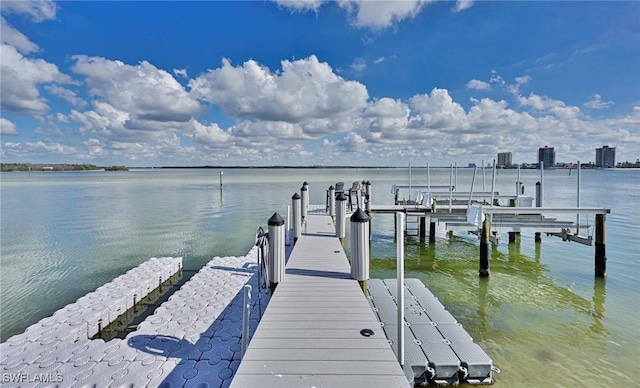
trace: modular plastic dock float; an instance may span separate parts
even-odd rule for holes
[[[444,307],[440,302],[424,285],[419,279],[405,279],[405,336],[404,345],[405,368],[410,368],[414,376],[414,382],[423,382],[440,385],[464,383],[471,384],[493,384],[493,367],[491,359],[478,344],[474,343],[471,336]],[[378,317],[395,354],[397,355],[397,288],[395,279],[370,279],[368,285],[368,292],[371,306]]]
[[[227,387],[238,367],[241,351],[242,287],[246,284],[253,285],[252,293],[257,295],[258,283],[255,273],[258,250],[254,247],[245,257],[215,257],[140,324],[136,330],[128,334],[125,339],[116,338],[106,342],[101,339],[87,339],[86,324],[81,333],[69,330],[70,324],[59,319],[85,311],[76,304],[86,300],[93,305],[102,300],[107,311],[114,311],[111,300],[120,303],[120,297],[98,298],[93,296],[125,293],[133,302],[132,290],[152,289],[183,267],[181,258],[153,259],[91,293],[36,324],[24,333],[12,337],[0,345],[0,372],[3,376],[2,387],[115,387],[204,386]],[[259,321],[259,299],[253,298],[249,336]],[[265,307],[270,297],[264,294],[262,300]],[[129,302],[125,301],[121,308],[126,308]]]

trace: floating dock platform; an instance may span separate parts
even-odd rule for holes
[[[471,384],[493,384],[493,364],[491,359],[447,310],[419,279],[412,278],[404,280],[405,292],[404,339],[405,367],[412,370],[414,381],[440,385],[464,383]],[[394,351],[397,356],[397,279],[370,279],[368,283],[368,292],[371,306],[376,313]]]
[[[254,293],[250,334],[256,329],[260,310],[257,297],[258,283],[256,275],[257,248],[253,248],[246,257],[216,257],[205,266],[123,340],[118,338],[106,342],[101,339],[90,339],[97,328],[93,323],[99,317],[105,318],[133,306],[135,293],[142,300],[141,289],[155,288],[161,280],[167,278],[182,268],[182,258],[152,259],[146,262],[28,328],[24,333],[12,337],[0,345],[0,370],[3,387],[23,387],[48,386],[65,387],[88,386],[101,387],[188,386],[215,387],[228,386],[238,366],[241,354],[241,330],[243,295],[240,291],[245,284],[251,284]],[[267,305],[269,296],[262,294],[262,304]]]

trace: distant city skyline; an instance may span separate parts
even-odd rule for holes
[[[536,149],[546,144],[554,145],[560,161],[593,161],[595,147],[615,143],[618,161],[636,161],[640,156],[640,45],[637,26],[640,2],[608,2],[368,1],[278,1],[106,2],[56,1],[1,1],[0,104],[0,157],[3,163],[87,163],[104,166],[200,166],[205,165],[260,166],[340,165],[344,166],[463,165],[492,161],[499,152],[510,151],[518,163],[536,163]]]

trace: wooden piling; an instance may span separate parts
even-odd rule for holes
[[[535,235],[534,240],[536,243],[540,243],[542,242],[541,233],[542,232],[535,232]]]
[[[490,273],[489,270],[489,262],[490,230],[489,217],[485,217],[485,219],[482,224],[481,236],[480,247],[480,264],[479,273],[480,277],[488,277]]]
[[[606,232],[605,223],[606,219],[605,214],[596,214],[595,223],[596,223],[595,236],[596,240],[595,245],[595,277],[606,277]]]
[[[419,231],[420,241],[423,243],[426,237],[426,217],[424,216],[420,216],[419,219]]]
[[[436,222],[432,220],[430,221],[429,238],[429,243],[435,243],[436,239]]]
[[[508,232],[509,240],[509,244],[515,243],[516,241],[516,233],[518,232]]]

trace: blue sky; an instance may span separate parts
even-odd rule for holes
[[[122,164],[132,166],[198,165],[422,165],[458,165],[495,159],[498,152],[511,151],[515,163],[535,162],[539,146],[555,146],[557,161],[595,161],[595,148],[607,145],[617,148],[617,161],[640,159],[640,2],[329,1],[309,1],[79,2],[1,2],[1,156],[3,162]]]

